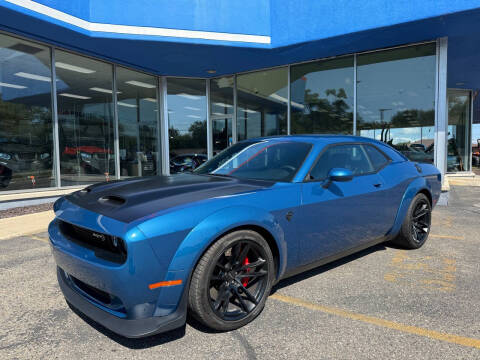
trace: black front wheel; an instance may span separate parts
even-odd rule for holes
[[[402,247],[410,249],[416,249],[421,247],[426,241],[430,232],[431,222],[431,216],[432,208],[429,199],[422,193],[418,193],[412,201],[406,215],[399,234],[393,242]]]
[[[215,242],[201,258],[193,273],[189,293],[189,307],[192,314],[196,319],[208,327],[220,331],[228,331],[241,327],[253,320],[261,311],[270,292],[274,278],[274,263],[272,253],[266,240],[258,233],[248,230],[241,230],[226,235]]]

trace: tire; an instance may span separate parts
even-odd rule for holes
[[[275,265],[271,250],[266,240],[256,232],[248,230],[239,230],[226,235],[216,241],[205,253],[199,261],[193,273],[189,291],[189,308],[191,315],[208,328],[218,331],[230,331],[246,325],[258,316],[262,310],[272,287],[275,276]]]
[[[431,212],[432,210],[430,202],[426,195],[422,193],[418,193],[412,200],[397,238],[392,241],[394,244],[407,249],[418,249],[426,242],[431,228]]]

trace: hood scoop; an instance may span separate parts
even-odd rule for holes
[[[106,205],[110,206],[115,207],[123,205],[126,201],[124,198],[118,196],[112,195],[108,195],[110,196],[104,196],[98,199],[98,202],[102,204],[102,205]]]

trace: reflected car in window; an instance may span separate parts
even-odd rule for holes
[[[282,279],[383,242],[394,242],[403,248],[416,249],[424,244],[430,232],[432,208],[437,204],[441,190],[441,175],[433,165],[413,163],[393,148],[376,140],[351,136],[299,136],[250,139],[234,144],[190,173],[130,179],[93,185],[59,199],[54,205],[55,217],[49,227],[49,235],[60,287],[66,299],[73,307],[112,331],[127,337],[142,337],[184,326],[187,312],[203,324],[217,331],[233,330],[250,322],[261,312],[272,286]]]
[[[170,161],[170,173],[172,174],[184,172],[190,172],[192,171],[207,161],[208,157],[204,154],[184,154],[173,157]]]
[[[104,174],[109,172],[109,169],[112,169],[114,165],[114,158],[112,150],[93,145],[92,146],[87,145],[83,146],[71,146],[73,147],[66,146],[62,153],[62,162],[65,169],[70,169],[73,173],[78,171],[83,174]]]
[[[4,188],[8,186],[13,178],[17,177],[23,180],[32,177],[37,177],[50,178],[53,160],[51,155],[52,151],[51,147],[32,137],[26,138],[20,138],[16,137],[7,139],[5,138],[0,139],[0,186]]]

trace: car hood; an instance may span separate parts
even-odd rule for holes
[[[180,175],[146,177],[96,184],[66,196],[67,200],[83,208],[126,223],[134,221],[149,215],[175,207],[213,198],[254,191],[272,186],[273,182],[250,180],[245,180],[205,175],[179,174]]]

